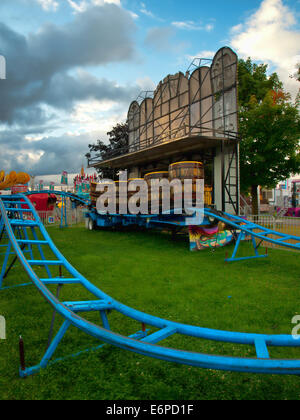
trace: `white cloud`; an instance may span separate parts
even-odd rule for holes
[[[81,1],[75,0],[67,0],[69,6],[73,9],[75,13],[80,13],[84,12],[91,6],[101,6],[105,4],[114,4],[118,6],[122,6],[120,0],[79,0]],[[45,0],[42,0],[42,1],[46,1]],[[46,0],[47,1],[49,1],[50,0]]]
[[[41,5],[44,10],[49,11],[56,11],[58,9],[59,5],[58,1],[54,0],[37,0],[37,2]]]
[[[173,20],[172,25],[179,29],[188,30],[204,30],[208,32],[212,31],[214,29],[214,25],[212,24],[207,24],[203,26],[200,21],[200,23],[199,23],[192,21],[174,21]]]
[[[247,19],[245,23],[242,23],[232,28],[231,33],[231,45],[241,57],[245,58],[250,57],[254,60],[261,61],[267,63],[274,68],[285,85],[286,89],[295,95],[299,88],[299,84],[288,77],[295,72],[295,64],[299,61],[300,55],[300,31],[294,26],[297,22],[296,15],[284,4],[283,0],[264,0],[258,10]]]
[[[154,91],[156,87],[156,85],[152,79],[150,77],[146,76],[143,78],[141,78],[136,80],[136,84],[140,87],[142,91]]]
[[[205,25],[205,30],[209,32],[213,30],[214,29],[214,25],[212,24],[209,24]]]
[[[104,3],[113,4],[120,6],[121,6],[121,1],[119,0],[91,0],[92,4],[95,5],[103,5]]]
[[[164,19],[154,14],[154,13],[147,9],[147,8],[146,4],[142,2],[139,10],[140,12],[141,13],[148,17],[156,20],[157,21],[164,22]]]
[[[237,24],[237,25],[231,28],[231,34],[235,34],[241,32],[243,29],[243,24]]]
[[[92,1],[95,5],[99,4],[97,5],[104,3],[108,3],[115,4],[120,6],[121,5],[121,1],[119,0],[92,0]]]
[[[209,59],[213,59],[216,53],[216,51],[203,50],[194,55],[187,55],[186,58],[191,61],[192,61],[197,58]]]
[[[44,152],[40,151],[34,152],[29,152],[26,150],[20,150],[18,155],[16,158],[17,161],[19,165],[21,165],[25,167],[29,167],[33,165],[38,162],[40,158],[44,155]]]
[[[137,14],[133,12],[128,10],[128,11],[132,17],[134,19],[138,19],[139,18],[138,14]]]
[[[74,9],[75,12],[80,13],[84,12],[87,8],[88,7],[88,3],[85,1],[84,0],[79,3],[77,3],[73,0],[67,0],[71,8]]]
[[[146,15],[147,16],[154,18],[155,17],[153,13],[151,11],[147,10],[146,5],[143,3],[141,3],[141,5],[140,12]]]
[[[27,141],[30,142],[38,141],[42,140],[45,136],[44,134],[35,134],[33,135],[27,135],[23,138]]]
[[[106,132],[108,131],[122,119],[123,120],[125,115],[124,113],[127,109],[124,110],[117,102],[110,100],[94,100],[81,101],[75,105],[73,111],[69,117],[69,126],[71,132],[75,132],[79,135],[86,133],[96,132],[101,130]]]
[[[194,25],[196,24],[192,21],[175,21],[171,23],[173,24],[172,25],[180,29],[193,30],[198,30],[202,29],[202,25],[201,27],[197,26]]]

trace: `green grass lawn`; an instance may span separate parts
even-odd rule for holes
[[[114,298],[136,309],[171,320],[205,327],[235,331],[274,334],[291,334],[292,327],[291,320],[300,311],[299,292],[300,254],[291,252],[274,250],[269,251],[269,258],[224,264],[225,252],[232,252],[232,246],[216,250],[191,253],[187,239],[180,237],[173,242],[169,234],[152,231],[87,231],[82,225],[68,229],[49,228],[49,232],[57,246],[69,261],[92,282]],[[0,291],[0,315],[5,316],[7,323],[7,340],[0,341],[0,399],[132,399],[136,400],[165,399],[300,399],[300,377],[235,373],[200,369],[166,362],[131,353],[108,345],[95,352],[89,352],[53,365],[36,375],[23,380],[18,377],[19,360],[18,349],[19,334],[24,337],[27,366],[36,365],[45,351],[52,314],[52,310],[33,286]],[[219,343],[175,335],[162,342],[165,346],[207,353],[251,357],[255,357],[254,347]],[[96,340],[71,327],[56,352],[54,357],[59,357],[100,344]],[[142,329],[138,323],[112,311],[109,318],[113,330],[128,335]],[[93,298],[80,286],[64,286],[60,300],[82,300]],[[28,282],[18,262],[10,273],[5,285]],[[300,358],[300,349],[271,349],[271,357]],[[241,247],[241,255],[249,255],[250,246],[245,242]],[[86,315],[92,322],[100,322],[98,313]],[[57,317],[56,331],[63,321]]]

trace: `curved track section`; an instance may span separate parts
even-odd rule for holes
[[[70,192],[61,191],[53,190],[55,191],[46,190],[43,190],[39,191],[33,191],[25,193],[24,195],[29,196],[27,195],[42,194],[51,194],[64,197],[70,198],[70,199],[87,206],[90,204],[90,200],[89,199],[85,199],[80,197],[75,194],[69,193]]]
[[[236,229],[246,233],[251,236],[255,237],[263,241],[270,242],[274,244],[290,248],[297,250],[300,250],[300,237],[279,232],[248,221],[240,217],[231,215],[227,213],[214,211],[208,209],[204,209],[205,216],[213,218],[223,222],[228,225]],[[272,237],[267,236],[272,234]],[[285,242],[287,241],[294,241],[292,242]]]
[[[0,228],[2,243],[6,241],[6,254],[2,268],[0,283],[1,284],[11,250],[15,253],[31,281],[54,310],[64,318],[64,322],[61,328],[38,365],[30,368],[21,367],[20,374],[24,377],[37,372],[42,368],[46,367],[57,346],[69,327],[71,325],[100,340],[123,349],[163,360],[205,368],[232,371],[278,374],[300,374],[300,360],[289,359],[285,360],[271,359],[269,355],[268,347],[274,346],[295,347],[300,346],[300,340],[296,340],[290,335],[267,335],[220,331],[177,323],[156,317],[131,308],[115,300],[99,289],[80,274],[64,257],[55,246],[41,222],[34,208],[28,198],[23,195],[16,196],[0,196]],[[163,347],[157,343],[174,334],[179,334],[211,340],[252,345],[256,348],[257,358],[240,358],[204,354]],[[90,301],[62,302],[50,292],[47,286],[51,284],[73,284],[80,284],[93,294],[97,299]],[[142,330],[130,337],[120,335],[111,330],[106,314],[108,310],[115,310],[124,315],[142,323]],[[103,327],[92,323],[77,314],[89,311],[100,311]],[[52,275],[52,269],[56,266],[63,267],[68,274],[67,278],[62,276],[56,277]],[[44,267],[47,274],[46,278],[40,278],[33,268],[38,266]],[[51,260],[47,260],[42,247],[48,247],[54,256]],[[148,336],[145,325],[152,326],[159,329]],[[24,199],[29,209],[24,211]]]

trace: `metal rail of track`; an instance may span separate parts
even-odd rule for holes
[[[126,350],[163,360],[205,368],[221,370],[275,374],[300,374],[300,360],[290,359],[270,359],[268,348],[273,346],[292,347],[300,347],[300,340],[295,340],[292,335],[270,335],[232,332],[215,330],[193,326],[167,320],[138,311],[119,302],[106,294],[81,275],[65,258],[56,247],[41,222],[33,206],[28,198],[23,195],[0,196],[0,230],[2,242],[6,241],[6,254],[3,262],[0,280],[0,288],[10,255],[13,250],[34,286],[38,289],[42,296],[64,320],[63,324],[38,365],[28,368],[21,366],[20,375],[24,377],[35,373],[48,365],[58,345],[66,332],[71,325],[104,342]],[[164,347],[156,344],[174,334],[180,334],[215,341],[253,345],[256,351],[257,358],[228,357],[217,355],[210,355]],[[62,302],[47,288],[51,284],[80,284],[95,296],[97,300],[70,302]],[[107,316],[107,310],[114,310],[141,323],[143,329],[128,337],[120,335],[111,330]],[[81,317],[79,312],[100,311],[103,326],[98,326]],[[54,277],[50,269],[56,266],[63,267],[68,273],[68,277]],[[40,278],[33,268],[38,266],[42,266],[46,268],[47,278]],[[53,252],[54,259],[46,260],[42,247],[46,246]],[[160,330],[148,335],[145,325],[152,326]],[[24,199],[29,209],[24,210]],[[24,255],[26,250],[29,255],[29,259]],[[30,221],[25,217],[30,213]],[[34,256],[39,251],[39,257]]]
[[[300,251],[300,237],[298,236],[287,234],[270,229],[254,223],[240,217],[236,216],[223,212],[214,212],[204,208],[204,214],[207,216],[212,217],[229,225],[233,227],[259,239],[279,245],[295,249]],[[284,242],[288,240],[296,241],[296,243]],[[276,236],[276,238],[271,238],[267,236],[270,235]],[[260,230],[260,232],[254,231],[256,230]]]
[[[196,210],[196,212],[200,213],[204,211],[205,216],[209,218],[224,222],[227,225],[240,232],[237,237],[235,247],[231,258],[227,258],[226,261],[230,262],[244,260],[254,258],[260,258],[267,257],[269,254],[259,255],[258,250],[259,246],[264,242],[269,242],[282,247],[286,247],[295,250],[300,250],[300,237],[276,231],[254,223],[247,220],[246,219],[223,212],[206,209],[202,210]],[[236,255],[240,244],[244,234],[246,234],[251,238],[255,255],[251,256],[237,258]],[[255,239],[261,240],[257,245]]]
[[[29,195],[40,194],[51,194],[60,196],[67,197],[82,204],[87,206],[88,205],[90,204],[90,200],[89,199],[85,199],[80,197],[75,194],[64,191],[60,191],[54,190],[55,191],[46,190],[43,190],[39,191],[31,191],[23,194],[27,196]]]

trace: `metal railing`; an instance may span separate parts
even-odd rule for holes
[[[275,217],[271,215],[248,215],[247,220],[273,230],[279,232],[296,236],[300,236],[300,218],[292,217]],[[288,248],[265,241],[260,245],[264,247],[270,248],[294,251],[293,249]],[[270,235],[271,239],[274,235]]]
[[[56,208],[52,211],[39,211],[37,212],[44,226],[56,226],[60,225],[61,221],[61,210],[57,208]],[[79,208],[79,207],[75,209],[67,209],[67,220],[68,226],[71,226],[79,224],[84,222],[85,220],[85,215],[86,209],[84,208]]]
[[[240,202],[241,200],[240,211],[241,215],[248,216],[246,215],[251,215],[252,211],[252,209],[251,207],[246,200],[241,194],[240,197]]]

